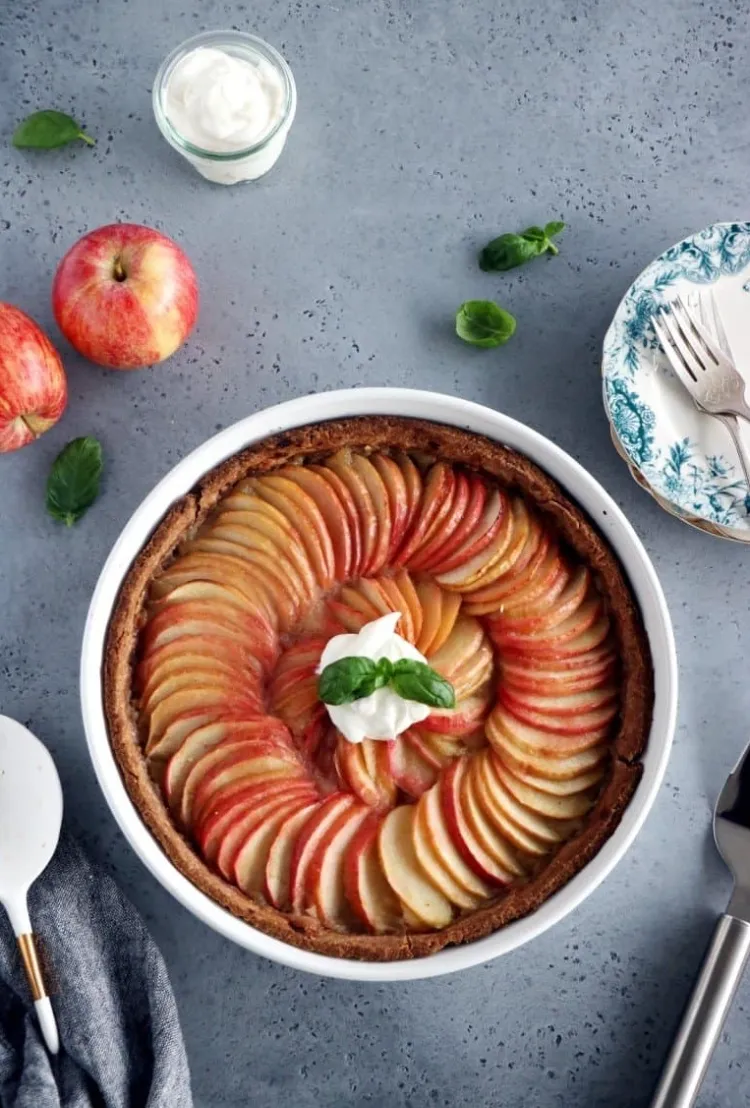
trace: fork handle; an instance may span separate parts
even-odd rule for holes
[[[690,1108],[694,1103],[750,952],[750,924],[726,913],[719,919],[709,948],[659,1083],[651,1103],[651,1108]]]
[[[729,432],[738,454],[746,483],[750,490],[750,456],[741,435],[737,416],[733,414],[723,413],[715,413],[715,417],[724,425]],[[750,409],[748,409],[748,419],[750,419]]]

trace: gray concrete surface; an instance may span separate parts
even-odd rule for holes
[[[113,220],[145,221],[178,238],[193,259],[202,284],[202,315],[195,336],[169,363],[141,373],[119,374],[88,366],[61,342],[72,393],[65,421],[35,446],[0,460],[0,708],[32,726],[54,752],[63,779],[69,824],[142,910],[169,964],[184,1024],[199,1108],[409,1106],[413,1108],[627,1108],[646,1104],[713,922],[728,897],[728,881],[708,839],[709,807],[748,732],[748,551],[692,531],[666,515],[633,483],[611,446],[600,400],[598,349],[616,303],[637,271],[672,241],[717,219],[748,218],[750,43],[740,0],[666,0],[662,4],[504,0],[368,0],[182,3],[177,0],[3,0],[0,17],[0,298],[18,303],[56,334],[49,303],[51,275],[62,254],[84,231]],[[135,506],[170,466],[216,430],[265,405],[314,390],[366,384],[409,384],[466,396],[527,422],[576,456],[619,500],[653,556],[674,615],[683,683],[679,730],[665,785],[641,837],[614,875],[570,918],[524,950],[460,976],[411,985],[359,986],[296,974],[243,952],[207,930],[164,893],[125,844],[99,793],[84,745],[77,694],[79,644],[89,598],[106,553]],[[285,155],[271,176],[254,186],[226,190],[203,183],[161,140],[150,113],[151,78],[165,52],[199,29],[225,25],[255,30],[284,50],[297,76],[301,106]],[[50,462],[66,440],[89,432],[102,438],[108,459],[104,495],[82,524],[66,533],[44,515],[44,483]],[[474,253],[493,233],[556,217],[569,220],[560,259],[496,279],[477,270]],[[699,1103],[704,1108],[750,1105],[750,985],[740,991]],[[14,151],[6,139],[26,111],[52,105],[73,111],[97,138],[97,147],[38,154]],[[450,333],[456,305],[471,296],[498,296],[520,318],[513,344],[495,353],[466,348]]]

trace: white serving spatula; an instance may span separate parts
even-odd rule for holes
[[[50,1000],[46,990],[28,910],[27,895],[30,887],[47,866],[55,851],[59,839],[62,819],[62,790],[57,770],[47,749],[28,729],[10,718],[0,715],[0,903],[5,907],[15,934],[45,1043],[52,1054],[59,1052],[59,1035]]]

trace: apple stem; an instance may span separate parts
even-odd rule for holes
[[[115,259],[113,271],[114,279],[120,282],[126,279],[126,272],[119,257]]]

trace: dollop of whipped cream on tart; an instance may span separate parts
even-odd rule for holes
[[[428,705],[405,699],[390,687],[383,687],[366,697],[341,705],[326,704],[326,708],[333,724],[350,743],[360,743],[367,739],[392,740],[415,724],[424,721],[432,710]],[[347,657],[364,657],[376,662],[385,657],[393,663],[405,658],[427,664],[426,656],[394,631],[403,613],[397,611],[365,624],[357,634],[339,634],[330,639],[323,651],[317,672],[321,673],[326,667]]]

